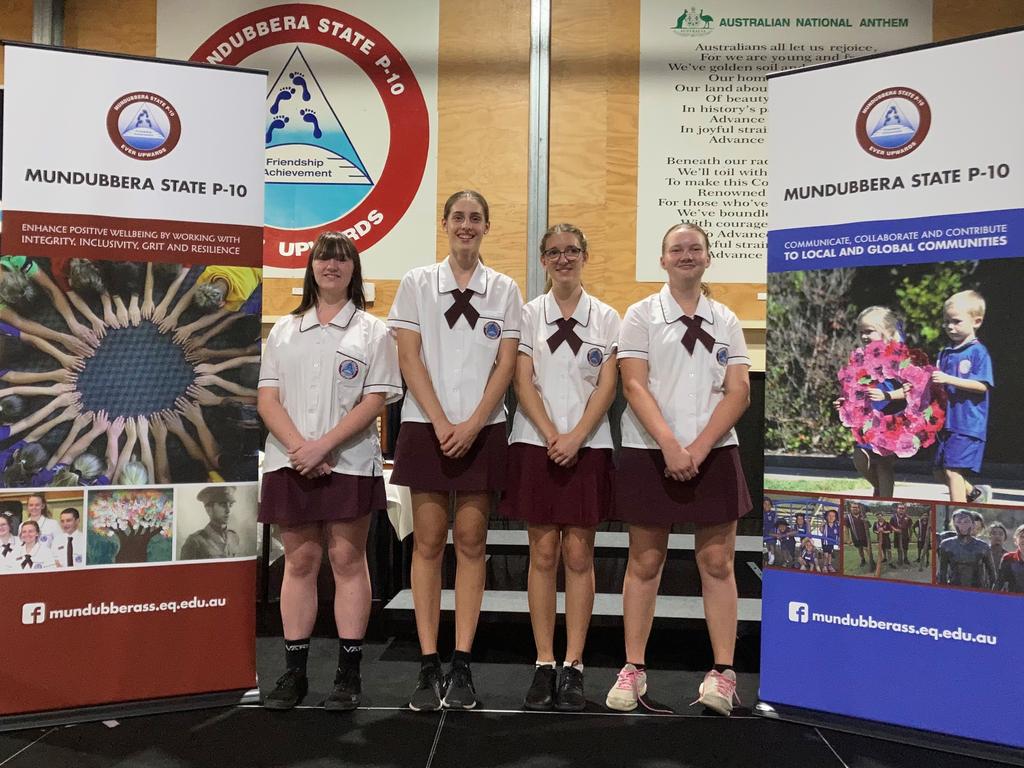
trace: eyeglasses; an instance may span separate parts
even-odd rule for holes
[[[559,257],[563,257],[568,262],[573,262],[577,260],[584,251],[576,246],[569,246],[561,250],[554,248],[545,249],[542,253],[543,257],[550,261],[556,261]]]

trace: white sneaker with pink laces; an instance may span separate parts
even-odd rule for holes
[[[606,706],[611,709],[622,711],[631,711],[637,708],[639,698],[645,694],[647,689],[646,680],[646,671],[637,669],[633,664],[627,663],[619,672],[615,683],[610,690],[606,699]]]
[[[733,670],[729,669],[722,673],[712,670],[707,673],[699,687],[699,697],[693,704],[699,703],[725,716],[729,716],[733,708],[733,700],[740,701],[736,691],[736,676]]]

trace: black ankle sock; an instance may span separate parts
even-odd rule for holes
[[[715,672],[723,673],[728,670],[733,669],[732,665],[715,664],[713,668]]]
[[[439,655],[437,652],[430,654],[423,654],[421,657],[421,667],[436,666],[440,667],[441,663]]]
[[[309,638],[297,640],[284,640],[286,659],[286,668],[290,670],[294,669],[306,675],[307,664],[310,642]]]
[[[467,667],[470,665],[471,657],[471,653],[462,651],[455,650],[452,657],[452,667],[459,666]]]
[[[351,668],[358,669],[362,658],[363,642],[363,638],[353,639],[339,638],[339,646],[338,669]]]

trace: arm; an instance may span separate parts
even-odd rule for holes
[[[534,376],[533,357],[522,352],[518,354],[514,378],[514,387],[519,406],[536,428],[549,448],[558,435],[557,429],[548,414],[544,405],[542,397],[533,380]]]
[[[305,476],[314,476],[320,473],[321,465],[325,463],[332,464],[328,457],[336,448],[373,423],[385,405],[385,395],[378,393],[371,393],[366,395],[329,431],[319,438],[304,442],[296,448],[289,451],[289,457],[294,468]],[[261,392],[268,388],[261,388]]]
[[[182,267],[160,302],[154,310],[151,321],[159,325],[164,320],[169,307],[175,296],[189,273],[189,269]]]
[[[174,339],[177,343],[182,344],[196,332],[202,330],[232,314],[230,311],[222,308],[201,317],[189,324],[178,328],[174,335]]]
[[[614,355],[602,364],[602,368],[599,375],[597,387],[589,399],[578,424],[567,434],[557,436],[555,442],[549,446],[549,455],[555,463],[564,466],[571,466],[575,461],[581,445],[605,416],[616,395],[617,371]]]
[[[84,452],[100,434],[105,433],[109,425],[109,421],[106,413],[102,411],[94,415],[92,427],[72,444],[63,454],[59,456],[56,463],[70,464]]]
[[[185,345],[191,349],[204,347],[211,339],[220,333],[231,324],[245,316],[241,313],[227,313],[221,317],[220,320],[202,335],[194,339],[189,339]]]
[[[40,372],[30,372],[8,371],[0,377],[0,380],[14,385],[24,385],[50,381],[63,382],[72,382],[78,377],[70,371],[63,368],[50,371]]]
[[[51,455],[50,459],[47,463],[47,467],[51,468],[58,463],[57,459],[65,454],[75,441],[82,429],[86,428],[92,420],[93,416],[92,412],[85,412],[76,416],[67,435],[55,452]]]
[[[149,441],[149,422],[145,416],[136,416],[137,430],[140,448],[141,461],[146,468],[147,474],[151,481],[155,478],[154,461]]]
[[[195,350],[186,356],[191,358],[195,362],[200,362],[205,360],[223,358],[229,358],[237,356],[250,356],[258,354],[260,350],[260,345],[257,343],[242,348],[214,349],[203,348]]]
[[[305,441],[304,437],[299,431],[281,403],[277,387],[262,386],[258,389],[257,400],[257,410],[265,425],[270,432],[285,448],[290,453],[300,447]]]
[[[145,282],[144,285],[144,296],[141,308],[141,317],[148,320],[152,318],[155,307],[153,296],[154,281],[153,274],[153,262],[147,262]]]
[[[141,322],[142,316],[139,304],[139,296],[136,292],[131,295],[128,311],[128,315],[130,322],[133,327],[137,327]]]
[[[953,386],[955,388],[968,392],[982,394],[988,391],[989,385],[984,381],[952,376],[937,370],[932,372],[932,382],[936,384]]]
[[[0,319],[18,328],[24,334],[30,334],[39,338],[57,342],[62,344],[68,349],[78,355],[91,355],[94,349],[73,335],[55,331],[42,324],[23,318],[7,306],[0,310]]]
[[[176,327],[177,323],[181,316],[191,303],[194,295],[200,283],[198,280],[185,292],[171,311],[166,316],[159,325],[161,333],[165,333]],[[172,294],[170,289],[167,294]]]
[[[619,361],[625,398],[644,428],[656,442],[662,451],[666,465],[665,474],[672,479],[683,482],[697,476],[697,464],[688,451],[681,446],[665,420],[656,401],[647,386],[649,370],[647,360],[639,358],[626,358]]]
[[[115,314],[120,327],[127,328],[130,323],[129,313],[128,309],[120,295],[114,295],[113,300],[115,308]]]
[[[167,432],[163,413],[158,413],[153,416],[151,425],[154,438],[155,466],[155,475],[157,483],[172,483],[167,454],[166,440]]]
[[[137,431],[135,421],[131,418],[126,418],[124,425],[124,429],[126,436],[126,442],[124,447],[119,456],[114,468],[114,472],[110,477],[111,483],[118,483],[119,479],[124,467],[131,458],[137,439]]]
[[[195,370],[197,374],[215,374],[220,373],[226,370],[237,368],[249,364],[256,364],[260,363],[261,359],[259,355],[253,355],[249,356],[237,357],[218,363],[201,363],[195,366]]]
[[[197,377],[194,383],[198,386],[216,386],[230,393],[237,395],[253,397],[257,394],[255,390],[246,388],[236,383],[224,379],[214,374],[204,374]]]
[[[741,364],[727,366],[724,384],[725,394],[723,398],[716,406],[707,424],[697,437],[686,449],[690,454],[698,468],[720,439],[731,430],[749,406],[750,399],[749,366]]]
[[[45,419],[58,408],[69,406],[77,402],[77,397],[75,393],[64,393],[53,399],[45,406],[11,426],[11,435],[32,427],[41,422]]]
[[[123,416],[119,416],[108,425],[106,433],[107,439],[106,458],[107,462],[105,470],[105,474],[108,480],[112,483],[117,465],[119,460],[119,440],[124,428],[125,420]]]
[[[87,320],[90,324],[94,333],[98,339],[102,338],[106,332],[106,326],[100,318],[96,315],[85,301],[75,292],[71,291],[66,295],[69,301]]]
[[[44,353],[52,357],[56,360],[65,368],[72,371],[81,371],[84,367],[84,362],[82,358],[74,356],[59,350],[48,341],[33,334],[22,332],[21,337],[24,342],[31,344]]]
[[[62,413],[39,425],[28,434],[25,438],[27,442],[38,442],[56,426],[66,421],[73,419],[80,411],[82,407],[76,402],[67,406]],[[24,426],[28,426],[27,421],[32,418],[37,418],[36,413],[26,419],[11,426],[11,436],[19,433]]]
[[[217,469],[220,449],[209,428],[205,422],[201,408],[198,404],[181,397],[174,401],[178,409],[193,425],[196,429],[200,445],[203,451],[207,465]]]
[[[55,307],[66,323],[72,335],[83,341],[88,345],[94,347],[98,345],[98,338],[94,332],[79,322],[73,312],[67,298],[63,292],[42,269],[38,269],[33,276],[34,280],[39,283],[50,296]]]
[[[450,436],[453,428],[440,403],[421,357],[421,338],[419,333],[398,327],[395,331],[397,343],[400,368],[407,387],[432,423],[438,439],[442,440]]]
[[[120,328],[124,327],[113,310],[110,293],[105,291],[100,296],[103,309],[103,318],[106,325],[115,328]]]
[[[31,396],[48,395],[54,395],[74,391],[74,385],[67,383],[56,383],[49,386],[26,386],[22,385],[10,387],[0,390],[0,398],[15,395]]]
[[[177,412],[173,412],[166,415],[165,420],[168,431],[176,436],[182,444],[187,454],[192,458],[210,468],[206,461],[206,457],[201,448],[195,440],[186,430],[181,420],[181,416]]]

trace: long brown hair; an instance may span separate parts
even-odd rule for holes
[[[353,262],[353,270],[348,289],[348,297],[355,305],[356,309],[365,309],[365,301],[359,253],[351,239],[341,232],[333,231],[325,231],[320,234],[311,250],[304,276],[302,297],[299,306],[290,313],[294,315],[302,315],[318,304],[319,294],[313,272],[313,260],[338,259]]]
[[[703,237],[706,251],[710,259],[712,255],[710,248],[709,238],[707,233],[701,226],[694,223],[684,222],[673,225],[668,229],[663,237],[662,244],[662,253],[664,254],[666,249],[668,237],[677,230],[686,229],[695,231]],[[709,283],[701,282],[701,291],[704,296],[711,297],[711,289]]]

